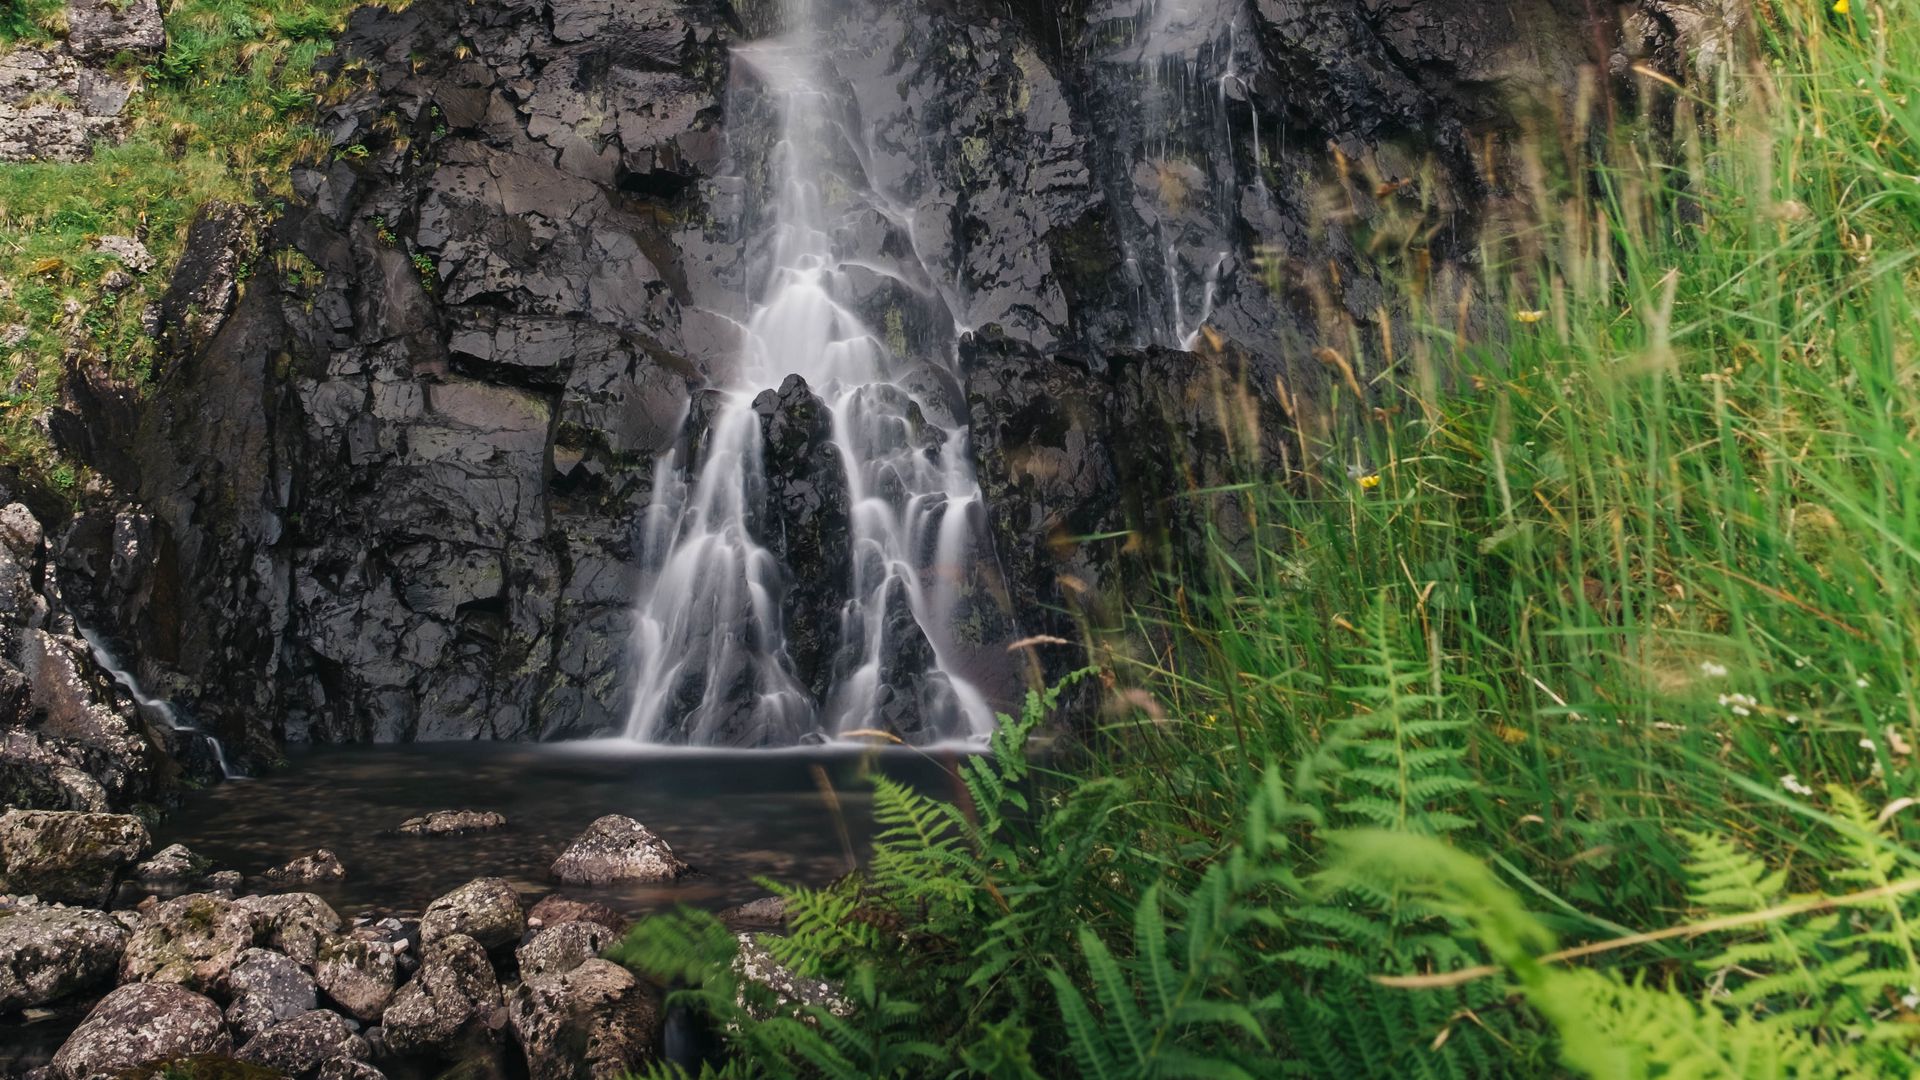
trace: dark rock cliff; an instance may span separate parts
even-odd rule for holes
[[[571,737],[620,726],[639,530],[663,452],[700,435],[702,391],[734,354],[755,281],[775,124],[731,45],[767,31],[772,4],[708,0],[417,0],[403,11],[362,10],[341,41],[321,122],[337,153],[291,177],[297,197],[268,217],[214,207],[198,227],[165,313],[166,354],[143,401],[79,373],[57,435],[111,479],[118,497],[78,516],[59,548],[73,600],[140,658],[144,677],[256,759],[284,741]],[[1621,8],[1593,0],[1234,0],[1034,2],[822,0],[844,133],[833,180],[872,189],[872,212],[842,223],[834,241],[847,261],[872,264],[856,307],[898,352],[922,358],[954,417],[968,419],[999,565],[976,571],[966,617],[983,665],[1023,632],[1074,636],[1074,610],[1118,584],[1135,545],[1115,534],[1190,538],[1203,514],[1232,530],[1231,506],[1173,496],[1229,477],[1233,459],[1281,468],[1328,375],[1308,357],[1326,335],[1382,317],[1377,230],[1394,221],[1420,224],[1385,249],[1420,261],[1440,287],[1469,274],[1482,209],[1503,195],[1491,163],[1522,110],[1553,107],[1580,80],[1671,39],[1673,21],[1634,7],[1639,29],[1624,40]],[[793,659],[814,694],[827,692],[834,576],[846,574],[844,492],[834,485],[816,397],[793,383],[762,396],[769,542],[789,567]],[[977,672],[1000,698],[1075,661],[1057,649],[1040,668]]]

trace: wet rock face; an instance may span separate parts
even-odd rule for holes
[[[51,1067],[61,1080],[97,1080],[127,1069],[168,1058],[226,1052],[232,1048],[220,1010],[212,1000],[177,985],[132,982],[115,990],[104,997],[56,1054]]]
[[[112,980],[128,935],[118,921],[102,912],[49,905],[0,905],[0,1012],[42,1005]]]
[[[401,835],[412,836],[449,836],[496,830],[504,827],[509,823],[504,815],[488,811],[436,811],[429,814],[405,820],[395,831]]]
[[[776,106],[732,40],[768,32],[771,7],[698,0],[481,5],[420,0],[401,11],[364,8],[348,24],[322,129],[347,155],[296,170],[292,205],[272,224],[216,207],[200,223],[163,315],[155,394],[136,409],[123,389],[77,378],[51,426],[61,446],[98,467],[133,504],[83,517],[58,545],[74,589],[246,764],[286,741],[555,738],[618,731],[627,713],[629,609],[643,569],[638,533],[662,453],[703,436],[702,396],[727,372],[763,268]],[[1009,671],[1003,646],[1026,633],[1068,629],[1047,612],[1134,581],[1120,553],[1070,539],[1101,532],[1179,538],[1218,507],[1176,499],[1248,448],[1232,415],[1201,415],[1217,384],[1272,437],[1313,411],[1329,375],[1308,357],[1350,322],[1373,330],[1388,297],[1367,238],[1401,218],[1419,225],[1394,249],[1445,278],[1472,270],[1480,206],[1498,192],[1473,149],[1512,131],[1515,99],[1551,100],[1583,66],[1653,56],[1726,20],[1710,0],[1643,0],[1631,42],[1563,0],[1395,0],[906,4],[819,0],[820,55],[834,67],[837,116],[861,145],[821,147],[822,163],[875,202],[833,223],[836,253],[858,269],[849,303],[893,351],[923,364],[937,407],[975,425],[972,448],[1006,580],[983,558],[954,615],[966,675],[1004,705],[1030,680],[1077,666],[1071,655]],[[818,697],[838,672],[847,508],[812,387],[788,383],[763,396],[764,537],[789,569],[784,613],[795,671]],[[878,722],[912,739],[954,691],[919,672],[926,642],[903,632]],[[957,334],[999,343],[955,372]],[[258,268],[244,293],[231,285],[239,265]],[[1210,456],[1171,470],[1172,449]]]
[[[559,923],[537,931],[532,938],[515,951],[522,977],[527,978],[570,971],[586,961],[595,958],[619,940],[619,933],[596,922],[577,921]]]
[[[35,895],[44,900],[105,908],[119,875],[145,851],[150,843],[146,829],[137,818],[127,815],[53,811],[13,811],[0,815],[0,891]]]
[[[638,821],[619,815],[607,815],[598,819],[562,853],[551,867],[552,877],[563,883],[601,885],[616,881],[662,882],[677,879],[691,870],[675,856],[670,847]]]

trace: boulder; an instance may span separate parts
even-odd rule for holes
[[[138,818],[127,815],[64,811],[16,810],[0,815],[0,891],[36,895],[42,899],[103,908],[111,898],[118,876],[149,846],[148,832]]]
[[[128,934],[118,921],[100,911],[51,905],[21,903],[12,907],[0,906],[0,1013],[15,1009],[38,1006],[111,980],[119,965]]]
[[[853,1006],[840,990],[830,982],[800,976],[777,961],[770,951],[751,934],[737,934],[740,947],[733,968],[746,982],[762,988],[771,994],[773,1009],[764,1010],[751,1000],[746,1003],[749,1012],[764,1020],[775,1013],[786,1014],[796,1012],[798,1007],[821,1008],[840,1018],[851,1015]]]
[[[136,275],[145,273],[153,267],[154,259],[147,247],[138,238],[122,235],[106,235],[99,238],[94,244],[97,250],[118,260],[126,271]]]
[[[294,860],[279,868],[268,870],[262,875],[266,880],[279,884],[310,884],[320,882],[345,880],[347,872],[335,854],[329,850],[319,849],[310,854]]]
[[[27,631],[19,650],[19,667],[30,683],[33,700],[45,717],[38,730],[41,737],[64,742],[70,755],[116,800],[129,801],[143,796],[153,777],[154,748],[134,726],[130,713],[119,712],[104,693],[105,678],[85,640],[40,629]]]
[[[129,938],[121,965],[121,981],[135,981],[176,983],[201,992],[225,992],[231,970],[255,943],[256,931],[250,915],[230,900],[208,894],[189,894],[158,904],[147,915],[141,927]]]
[[[556,924],[537,930],[531,938],[517,949],[516,954],[521,975],[525,978],[571,971],[586,961],[599,957],[602,952],[620,939],[620,935],[600,923],[587,921],[576,921]]]
[[[314,980],[301,966],[283,954],[255,947],[246,951],[230,972],[227,980],[232,1000],[225,1014],[228,1024],[241,1039],[251,1039],[270,1027],[313,1010],[317,1007],[317,989]]]
[[[607,905],[599,902],[579,900],[556,894],[550,894],[536,903],[527,916],[529,926],[549,926],[567,922],[588,921],[597,923],[619,933],[624,933],[632,921]]]
[[[119,53],[156,55],[165,48],[166,39],[157,0],[68,0],[68,46],[75,55],[85,60],[99,62],[111,60]]]
[[[101,784],[30,731],[14,730],[0,733],[0,809],[64,810],[99,813],[109,810],[109,800]],[[25,723],[32,710],[30,687],[24,675],[4,661],[0,661],[0,724]]]
[[[722,910],[717,917],[733,931],[762,931],[783,929],[787,922],[786,900],[774,895]]]
[[[397,992],[381,1021],[388,1045],[400,1053],[448,1057],[465,1036],[484,1028],[501,1004],[501,991],[483,946],[470,936],[455,934],[440,938],[424,948],[419,972]]]
[[[319,896],[309,893],[292,893],[275,895],[242,897],[234,902],[238,909],[247,913],[252,920],[260,943],[285,954],[304,966],[313,968],[322,947],[342,929],[343,923],[337,913]]]
[[[401,835],[438,837],[500,829],[508,824],[507,817],[496,812],[464,810],[458,811],[442,810],[406,820],[395,831]]]
[[[0,508],[0,546],[4,546],[18,558],[25,560],[37,557],[44,535],[42,527],[37,519],[23,503],[14,502]]]
[[[390,944],[335,936],[322,945],[313,969],[316,984],[343,1012],[365,1023],[376,1023],[392,1001],[398,980],[397,950]]]
[[[101,1000],[55,1055],[51,1065],[59,1080],[92,1080],[109,1077],[123,1070],[168,1058],[227,1052],[232,1048],[219,1007],[210,999],[174,984],[134,983],[117,988]]]
[[[348,1020],[334,1012],[315,1009],[283,1021],[250,1039],[237,1054],[239,1060],[268,1067],[286,1076],[310,1080],[325,1062],[338,1058],[363,1059],[369,1055],[368,1041],[357,1034]]]
[[[508,1020],[525,1053],[531,1080],[608,1080],[640,1069],[652,1059],[657,1016],[652,1000],[629,972],[610,962],[594,958],[568,972],[526,979],[509,997]]]
[[[582,835],[575,839],[551,866],[552,877],[564,883],[601,885],[617,881],[664,882],[677,879],[688,873],[690,868],[676,857],[668,845],[636,820],[620,815],[606,815],[594,821]]]
[[[133,876],[140,882],[148,884],[177,884],[200,880],[211,867],[211,861],[197,855],[181,844],[176,843],[165,848],[135,868]]]
[[[524,933],[525,921],[518,895],[506,880],[499,878],[482,878],[471,882],[433,901],[427,908],[420,921],[420,935],[423,945],[451,935],[463,934],[479,942],[483,948],[495,948],[515,941]]]
[[[244,885],[244,876],[238,870],[214,871],[206,875],[203,883],[208,891],[230,896],[240,891]]]
[[[317,1072],[315,1080],[386,1080],[384,1074],[378,1069],[365,1061],[346,1057],[336,1057],[322,1064]]]

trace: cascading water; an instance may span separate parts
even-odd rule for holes
[[[657,463],[654,501],[641,528],[647,573],[635,611],[633,697],[626,734],[637,741],[719,745],[778,745],[878,728],[912,741],[975,737],[990,731],[994,715],[983,694],[959,672],[952,630],[960,570],[982,554],[980,492],[968,459],[965,428],[931,420],[942,415],[915,363],[884,343],[846,301],[848,264],[835,255],[834,226],[856,210],[888,210],[860,197],[864,178],[836,176],[833,169],[856,155],[834,115],[830,72],[821,51],[808,0],[785,0],[785,35],[736,48],[735,59],[777,107],[779,131],[769,167],[774,189],[766,271],[734,371],[716,376],[704,427]],[[786,400],[803,391],[816,395],[831,418],[831,444],[844,478],[850,558],[831,671],[824,694],[813,693],[795,671],[784,610],[792,573],[776,555],[767,510],[762,418],[769,391]]]
[[[1132,179],[1131,190],[1113,192],[1115,205],[1130,210],[1120,218],[1129,271],[1139,283],[1141,334],[1136,343],[1193,349],[1213,316],[1224,280],[1239,265],[1238,240],[1233,234],[1240,187],[1239,164],[1244,149],[1232,122],[1230,104],[1249,90],[1238,69],[1242,0],[1105,0],[1089,13],[1096,39],[1111,43],[1099,61],[1096,95],[1110,102],[1132,102],[1132,110],[1115,109],[1120,128],[1104,145],[1115,157],[1106,175]],[[1262,205],[1266,201],[1258,118],[1243,131],[1251,143],[1251,182]]]
[[[203,740],[223,778],[228,780],[245,779],[244,775],[233,770],[226,757],[223,746],[216,737],[182,721],[172,703],[149,695],[135,676],[121,665],[103,640],[92,630],[82,627],[78,631],[90,648],[99,664],[133,699],[138,706],[147,711],[172,732],[197,736]]]

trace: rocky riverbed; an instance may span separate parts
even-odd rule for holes
[[[154,853],[148,828],[134,816],[96,812],[13,810],[0,820],[0,1072],[40,1080],[90,1080],[184,1068],[202,1074],[243,1064],[264,1075],[333,1080],[438,1074],[454,1066],[473,1076],[610,1077],[643,1067],[662,1051],[660,991],[600,956],[628,926],[628,916],[609,905],[491,876],[473,878],[413,911],[345,917],[308,884],[332,883],[351,872],[331,852],[310,853],[270,872],[246,877],[176,844]],[[556,854],[548,873],[555,886],[568,882],[664,884],[698,873],[642,823],[617,814],[595,820]],[[452,808],[422,818],[447,824],[441,835],[512,828],[510,820],[494,812]],[[778,901],[761,901],[729,915],[743,928],[778,927]],[[792,978],[761,957],[750,975],[778,986]]]

